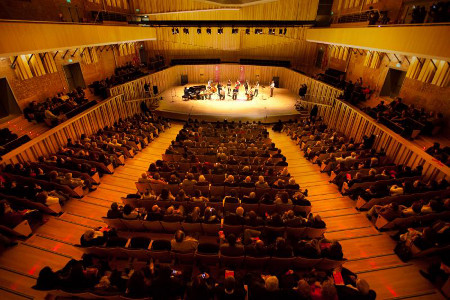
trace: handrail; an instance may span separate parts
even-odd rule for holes
[[[0,19],[0,23],[4,22],[5,23],[20,23],[41,24],[48,24],[69,25],[86,25],[107,26],[119,26],[123,27],[124,26],[135,27],[139,27],[140,26],[128,24],[128,22],[123,24],[104,23],[78,22],[69,22],[49,21],[28,20],[3,19]]]
[[[19,154],[25,150],[35,145],[40,142],[59,131],[60,131],[95,110],[99,108],[108,104],[117,98],[123,98],[122,94],[115,96],[111,97],[99,103],[83,112],[54,127],[49,130],[26,143],[15,149],[2,156],[3,161],[6,161],[10,159]]]
[[[298,103],[301,103],[315,105],[329,108],[333,108],[333,106],[326,104],[320,103],[304,100],[297,100]]]

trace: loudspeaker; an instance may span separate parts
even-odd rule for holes
[[[279,88],[279,77],[273,77],[272,81],[273,80],[275,84],[276,89],[277,88]]]
[[[181,84],[182,86],[188,84],[188,75],[181,75]]]
[[[158,87],[157,86],[153,86],[153,94],[156,95],[158,94]]]

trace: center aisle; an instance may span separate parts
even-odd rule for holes
[[[344,255],[348,260],[343,266],[358,274],[359,278],[364,278],[377,293],[377,299],[388,299],[392,298],[399,299],[444,299],[441,294],[434,289],[433,285],[419,275],[419,269],[413,263],[403,263],[393,251],[396,244],[386,233],[380,233],[365,216],[365,214],[355,210],[355,202],[348,197],[341,194],[336,186],[329,183],[329,175],[320,172],[319,166],[308,161],[304,156],[298,145],[284,133],[279,133],[269,129],[269,136],[286,157],[290,174],[293,176],[302,189],[308,189],[308,195],[307,199],[311,201],[312,213],[320,215],[327,225],[326,238],[338,240],[342,246]]]

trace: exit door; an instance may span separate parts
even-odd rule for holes
[[[397,97],[399,95],[401,87],[405,78],[407,72],[403,71],[394,69],[389,69],[387,74],[382,88],[380,92],[380,96],[387,96],[393,98]]]
[[[66,78],[68,83],[69,89],[71,91],[77,88],[77,87],[86,88],[86,86],[81,69],[80,64],[78,63],[74,63],[72,64],[64,65],[63,67],[65,75]]]

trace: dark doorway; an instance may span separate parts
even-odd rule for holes
[[[387,74],[382,88],[380,92],[380,96],[387,96],[393,98],[397,97],[399,95],[400,91],[402,85],[406,75],[406,71],[403,71],[395,69],[389,69]]]
[[[279,85],[279,77],[273,77],[272,81],[273,80],[275,84],[275,87],[277,88],[281,87]]]
[[[181,75],[181,84],[182,86],[188,84],[188,75]]]
[[[148,55],[147,51],[143,48],[140,48],[139,51],[139,55],[141,63],[145,65],[146,67],[148,63]]]
[[[74,64],[63,65],[65,75],[69,86],[69,90],[71,91],[77,88],[77,87],[86,88],[85,82],[83,76],[80,65],[79,63],[72,63]]]
[[[6,117],[10,115],[14,115],[21,114],[21,111],[12,91],[6,78],[0,78],[0,119]]]

